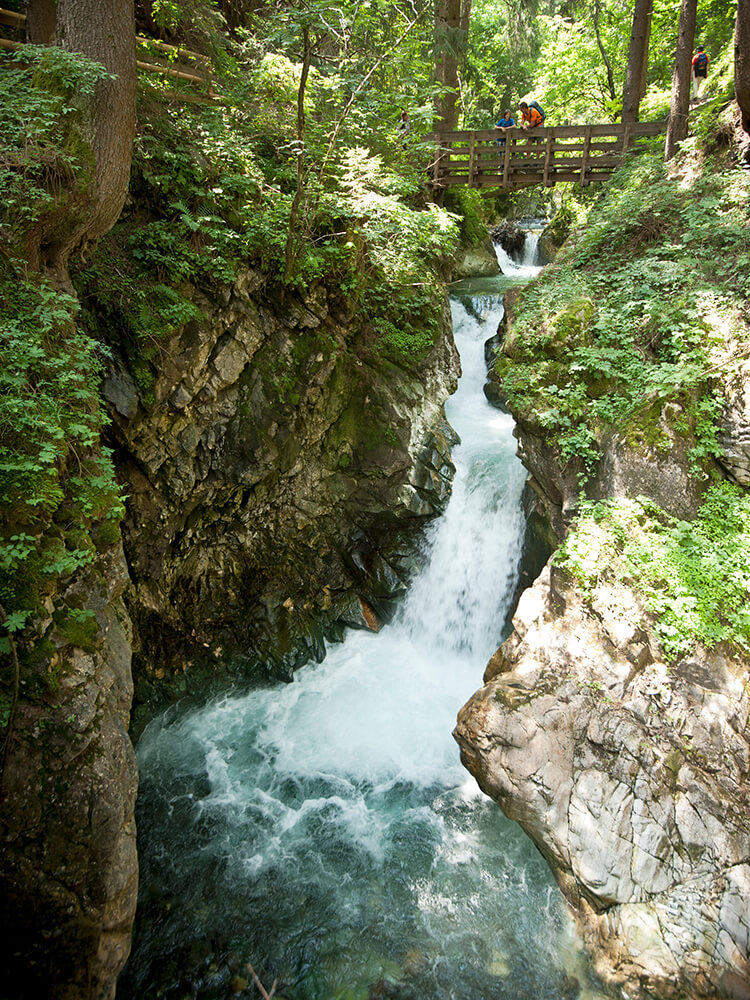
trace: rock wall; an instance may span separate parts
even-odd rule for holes
[[[416,557],[416,527],[442,508],[450,488],[453,433],[445,421],[442,404],[456,385],[458,365],[446,301],[435,344],[424,357],[411,356],[403,342],[390,349],[340,293],[318,288],[303,298],[268,286],[261,275],[247,270],[233,286],[208,294],[186,288],[203,317],[160,344],[153,369],[128,363],[116,321],[106,331],[115,345],[103,391],[112,415],[110,439],[127,505],[121,540],[103,543],[96,562],[73,575],[47,602],[48,619],[39,624],[40,641],[24,656],[21,689],[4,767],[0,809],[2,920],[0,955],[16,1000],[100,1000],[114,996],[116,978],[128,955],[137,894],[137,864],[134,815],[137,774],[128,728],[134,689],[130,655],[137,649],[136,676],[143,716],[189,688],[205,692],[212,678],[225,685],[228,673],[264,669],[285,677],[310,657],[322,658],[325,638],[339,638],[346,626],[377,628],[400,594]]]
[[[520,600],[510,637],[489,662],[482,687],[461,711],[455,733],[465,765],[508,816],[518,821],[543,853],[578,915],[599,975],[629,997],[750,997],[750,662],[723,649],[695,649],[691,656],[667,666],[648,613],[626,581],[605,581],[586,597],[552,562]],[[605,442],[597,476],[587,489],[591,498],[646,495],[677,517],[692,517],[705,484],[688,473],[687,440],[674,431],[681,413],[671,404],[650,415],[660,430],[660,448],[613,433]],[[534,412],[518,413],[519,452],[530,473],[536,515],[548,523],[559,540],[564,536],[580,495],[576,467],[562,468]],[[747,484],[750,366],[744,365],[725,385],[723,474]]]
[[[130,496],[123,534],[132,582],[129,601],[139,644],[137,691],[143,701],[154,698],[159,687],[171,695],[206,682],[206,671],[234,669],[246,674],[260,668],[285,677],[311,657],[322,658],[325,639],[340,637],[345,626],[377,627],[403,589],[414,557],[406,538],[417,524],[439,511],[447,498],[452,472],[449,456],[453,435],[444,418],[443,402],[455,388],[458,366],[446,299],[441,335],[425,358],[407,358],[385,351],[370,322],[339,294],[319,287],[303,297],[267,284],[261,274],[247,270],[220,300],[189,289],[203,316],[163,345],[154,385],[140,389],[123,355],[117,353],[104,389],[113,416],[112,435],[118,470]]]
[[[106,998],[114,996],[115,980],[128,955],[137,894],[137,864],[134,813],[137,778],[136,761],[127,731],[132,695],[130,621],[122,599],[129,578],[120,544],[106,549],[95,564],[79,572],[48,604],[49,618],[39,625],[43,640],[36,645],[31,661],[24,663],[18,704],[4,762],[0,816],[3,855],[0,876],[1,921],[0,950],[8,995],[16,1000]],[[94,613],[72,625],[67,608]]]

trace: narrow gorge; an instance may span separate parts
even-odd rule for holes
[[[277,1000],[750,1000],[750,172],[748,168],[750,6],[743,0],[520,4],[469,2],[173,0],[4,0],[0,18],[0,942],[5,1000],[221,1000],[262,995]],[[691,82],[698,40],[709,76]]]

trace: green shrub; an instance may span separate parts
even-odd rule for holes
[[[92,176],[93,153],[81,129],[81,104],[92,93],[96,83],[107,75],[102,66],[77,53],[68,52],[59,47],[25,45],[11,52],[0,52],[0,133],[3,137],[0,152],[0,235],[10,248],[20,248],[23,237],[45,212],[49,211],[75,178],[81,181]]]
[[[614,426],[626,431],[655,408],[658,413],[666,401],[678,402],[686,417],[676,429],[689,439],[693,474],[703,476],[711,459],[720,453],[716,419],[722,407],[718,381],[722,359],[733,339],[745,344],[749,335],[742,311],[748,292],[747,226],[750,222],[750,184],[743,174],[722,172],[715,162],[707,162],[702,175],[670,176],[660,159],[642,154],[624,167],[612,181],[605,198],[591,211],[586,227],[572,236],[552,267],[524,291],[515,304],[504,357],[496,366],[512,409],[525,413],[535,412],[563,458],[581,457],[593,472],[603,432]]]
[[[750,651],[750,497],[737,485],[721,482],[710,487],[694,521],[675,520],[646,498],[585,503],[575,525],[554,558],[576,581],[589,599],[600,583],[613,577],[634,587],[653,616],[653,626],[669,662],[689,654],[697,643],[709,649],[722,641],[736,652]]]
[[[104,418],[98,396],[102,349],[77,323],[77,301],[42,281],[33,282],[7,267],[0,283],[0,315],[4,316],[0,333],[0,583],[0,601],[9,616],[8,632],[17,629],[35,609],[40,596],[60,577],[67,577],[94,558],[96,547],[89,533],[93,526],[107,520],[117,523],[123,512],[110,455],[99,443]]]

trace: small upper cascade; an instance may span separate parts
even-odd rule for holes
[[[538,258],[539,242],[541,233],[537,230],[528,230],[526,234],[522,264],[523,267],[535,267],[539,263]]]
[[[503,275],[508,277],[527,278],[535,276],[541,268],[537,261],[540,232],[536,231],[527,231],[524,244],[523,255],[521,262],[516,261],[499,243],[494,244],[495,251],[500,269]]]

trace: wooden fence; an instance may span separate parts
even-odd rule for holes
[[[139,51],[137,62],[137,69],[161,75],[175,83],[175,91],[170,96],[182,101],[192,102],[196,101],[212,103],[216,96],[211,86],[210,61],[208,57],[184,48],[171,45],[160,41],[137,36],[136,41]],[[14,29],[13,33],[25,31],[26,17],[22,14],[0,8],[0,25]],[[21,46],[19,41],[0,37],[0,49],[13,50]],[[178,88],[183,83],[192,88],[190,92]]]
[[[665,134],[667,122],[644,122],[628,124],[597,124],[581,126],[555,126],[529,129],[526,133],[517,128],[505,133],[494,129],[439,133],[428,136],[437,144],[431,179],[434,188],[439,189],[459,185],[471,187],[490,187],[514,190],[533,185],[551,186],[561,180],[584,185],[608,179],[637,139]]]

